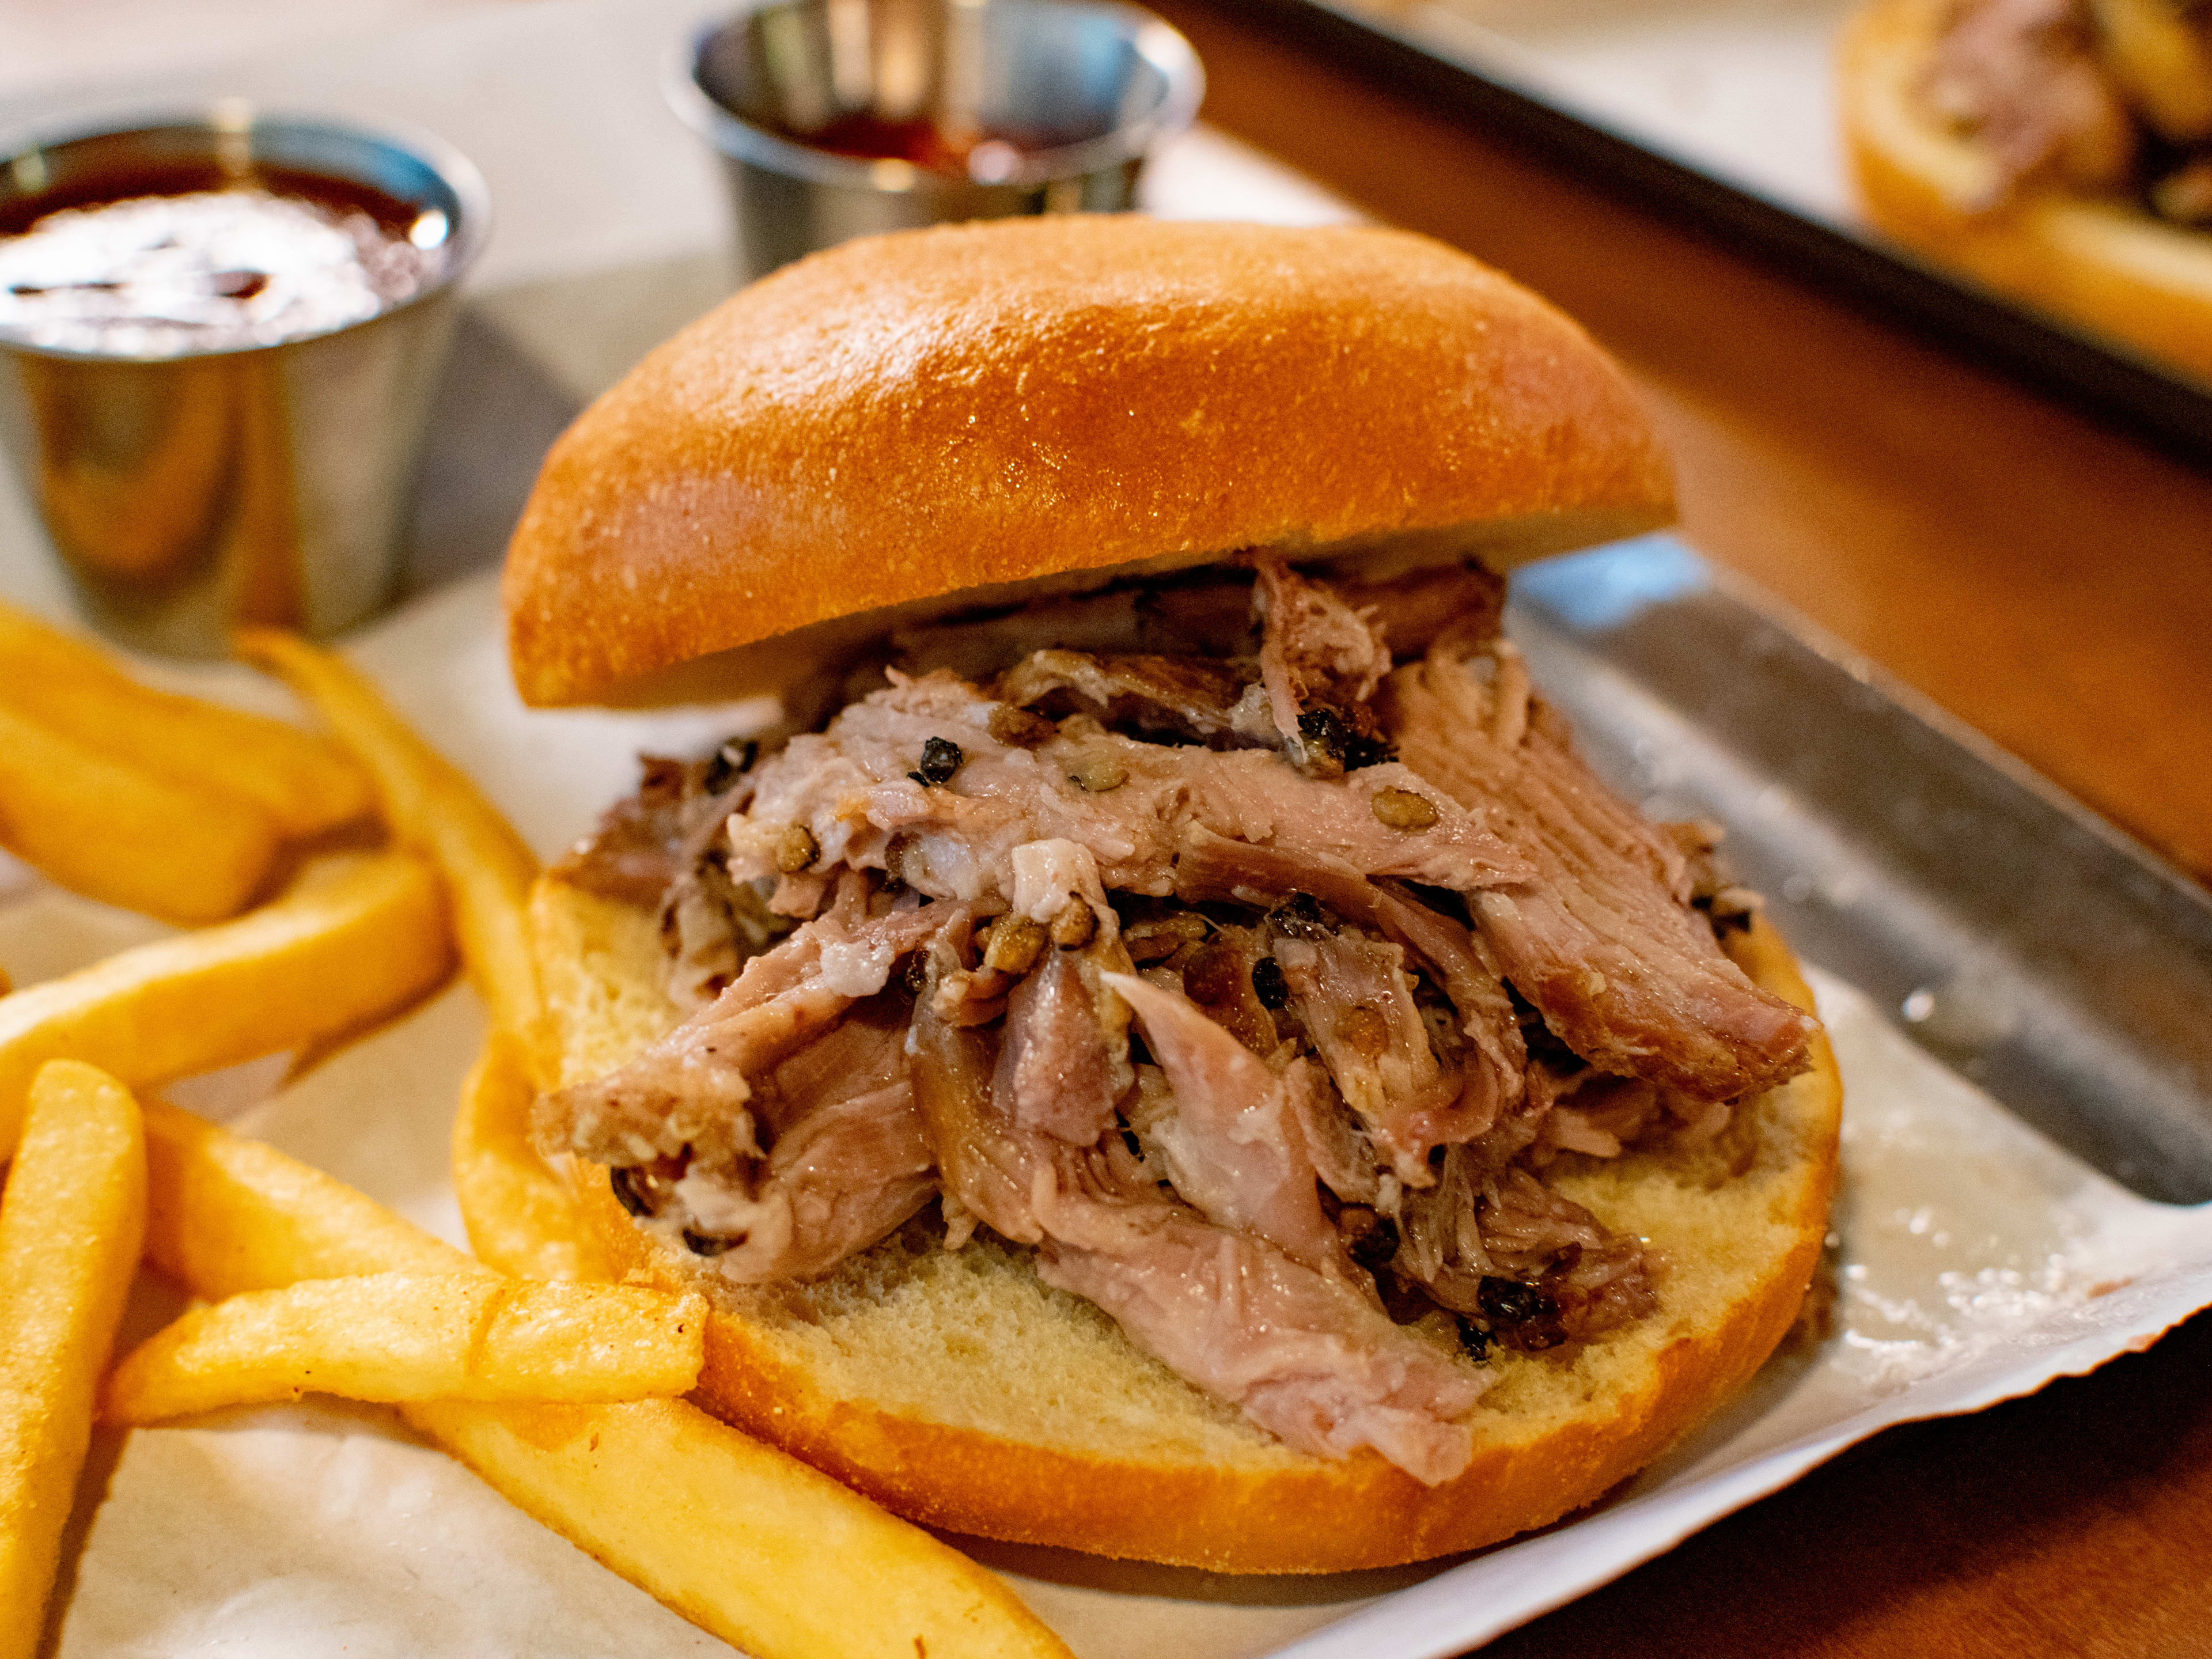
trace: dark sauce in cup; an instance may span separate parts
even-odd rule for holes
[[[286,168],[259,167],[243,179],[204,165],[109,173],[0,205],[0,337],[46,349],[131,357],[162,357],[270,345],[331,331],[367,319],[410,300],[441,274],[453,229],[441,210],[419,209],[356,181]]]
[[[1000,131],[972,126],[958,127],[930,117],[887,118],[863,109],[842,113],[820,127],[805,131],[786,129],[786,135],[813,149],[863,160],[896,160],[937,174],[984,184],[1002,183],[1012,179],[1029,154],[1076,142],[1072,137],[1051,132]]]

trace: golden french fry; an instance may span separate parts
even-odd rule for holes
[[[0,703],[80,744],[160,778],[251,801],[286,837],[310,835],[368,815],[374,803],[368,776],[348,753],[328,740],[277,721],[204,701],[159,691],[132,680],[101,650],[0,603]]]
[[[443,978],[449,963],[441,896],[432,872],[410,854],[386,854],[332,862],[337,867],[310,872],[286,896],[230,923],[128,950],[81,972],[18,990],[0,1001],[0,1158],[12,1150],[20,1127],[25,1090],[40,1064],[62,1056],[89,1060],[136,1088],[196,1073],[345,1031],[414,999]]]
[[[417,1405],[403,1408],[407,1421],[465,1463],[515,1504],[702,1628],[763,1659],[915,1659],[915,1655],[981,1659],[1073,1659],[1068,1649],[994,1576],[947,1546],[880,1510],[829,1478],[677,1401],[653,1401],[612,1407]]]
[[[703,1628],[765,1659],[914,1659],[917,1654],[995,1659],[1072,1659],[1067,1649],[992,1573],[823,1475],[674,1400],[609,1406],[543,1406],[451,1401],[402,1406],[406,1420],[465,1462],[519,1506]],[[429,1262],[468,1260],[343,1184],[290,1158],[167,1108],[149,1110],[149,1258],[200,1296],[222,1297],[276,1280],[357,1273],[363,1255],[389,1249],[389,1271],[442,1271]]]
[[[160,1100],[148,1100],[144,1114],[149,1182],[145,1255],[155,1267],[198,1297],[217,1301],[252,1291],[278,1288],[300,1281],[394,1273],[439,1277],[491,1271],[347,1184],[258,1140],[238,1136]]]
[[[312,704],[372,773],[387,821],[401,844],[430,856],[447,881],[464,960],[489,1007],[494,1026],[536,1042],[539,1006],[535,969],[527,943],[525,906],[538,866],[532,853],[469,779],[434,750],[391,708],[371,682],[343,659],[283,630],[249,627],[234,635],[235,647],[242,658],[280,676]]]
[[[242,909],[268,878],[278,846],[276,830],[265,811],[242,798],[178,784],[95,750],[0,702],[0,844],[62,884],[106,902],[187,925],[220,921]]]
[[[317,708],[374,775],[387,817],[398,840],[432,856],[448,881],[465,962],[489,1007],[493,1036],[464,1090],[452,1142],[454,1185],[472,1245],[482,1258],[509,1273],[550,1279],[609,1277],[603,1255],[576,1221],[572,1197],[531,1146],[527,1125],[541,1037],[539,992],[528,939],[527,901],[538,869],[535,857],[481,791],[394,713],[371,683],[340,659],[282,630],[246,629],[235,636],[240,655],[282,676]]]
[[[439,1400],[607,1402],[684,1395],[695,1386],[703,1358],[705,1300],[633,1285],[528,1283],[478,1273],[434,1277],[390,1273],[298,1282],[280,1289],[250,1291],[190,1311],[137,1347],[112,1372],[104,1394],[104,1418],[132,1425],[238,1406],[289,1400],[308,1391],[377,1402]]]
[[[94,1397],[138,1260],[145,1221],[147,1172],[138,1108],[121,1085],[88,1065],[60,1060],[43,1067],[32,1089],[24,1134],[0,1197],[0,1659],[29,1659],[36,1652],[78,1474],[88,1444]]]
[[[578,1219],[572,1193],[536,1153],[528,1136],[528,1114],[535,1092],[520,1044],[508,1034],[494,1030],[464,1086],[452,1136],[452,1174],[457,1197],[476,1255],[505,1273],[540,1280],[611,1279],[615,1273]]]

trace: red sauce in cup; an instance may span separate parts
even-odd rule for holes
[[[356,182],[287,169],[263,169],[244,182],[204,167],[180,167],[87,179],[8,205],[0,214],[0,336],[33,346],[133,357],[161,357],[271,345],[348,326],[405,302],[441,274],[452,228],[437,210],[420,210]]]
[[[1057,147],[1071,140],[1052,133],[1001,131],[974,127],[957,131],[930,117],[889,118],[868,111],[849,111],[819,128],[787,134],[809,147],[859,159],[901,161],[928,172],[981,183],[1000,183],[1011,179],[1028,153]]]

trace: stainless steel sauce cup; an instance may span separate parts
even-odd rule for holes
[[[446,252],[437,272],[410,298],[348,326],[278,343],[143,357],[36,344],[0,330],[0,441],[40,514],[91,623],[125,646],[172,656],[222,656],[234,623],[270,623],[327,635],[368,616],[389,601],[397,574],[408,494],[441,361],[457,313],[457,283],[489,234],[488,192],[475,167],[441,143],[258,111],[233,101],[136,125],[0,140],[0,215],[16,222],[48,201],[73,206],[114,179],[117,197],[148,193],[143,181],[188,178],[253,182],[264,168],[352,182],[419,211],[417,223],[442,224]]]
[[[1189,125],[1203,94],[1203,71],[1188,42],[1157,16],[1113,0],[769,0],[732,18],[699,28],[669,77],[668,95],[678,114],[712,143],[724,161],[746,276],[757,276],[805,253],[856,236],[939,222],[1066,211],[1127,210],[1146,149]],[[982,139],[966,151],[966,177],[894,155],[853,155],[806,142],[849,130],[857,117],[879,134],[917,127]]]

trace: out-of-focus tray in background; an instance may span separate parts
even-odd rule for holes
[[[1815,283],[1927,337],[1990,363],[2107,422],[2199,463],[2212,463],[2212,384],[2107,337],[2008,297],[1892,241],[1866,224],[1854,200],[1837,119],[1833,46],[1852,0],[1239,0],[1240,9],[1471,122],[1536,147],[1609,188],[1765,257],[1793,276]]]

